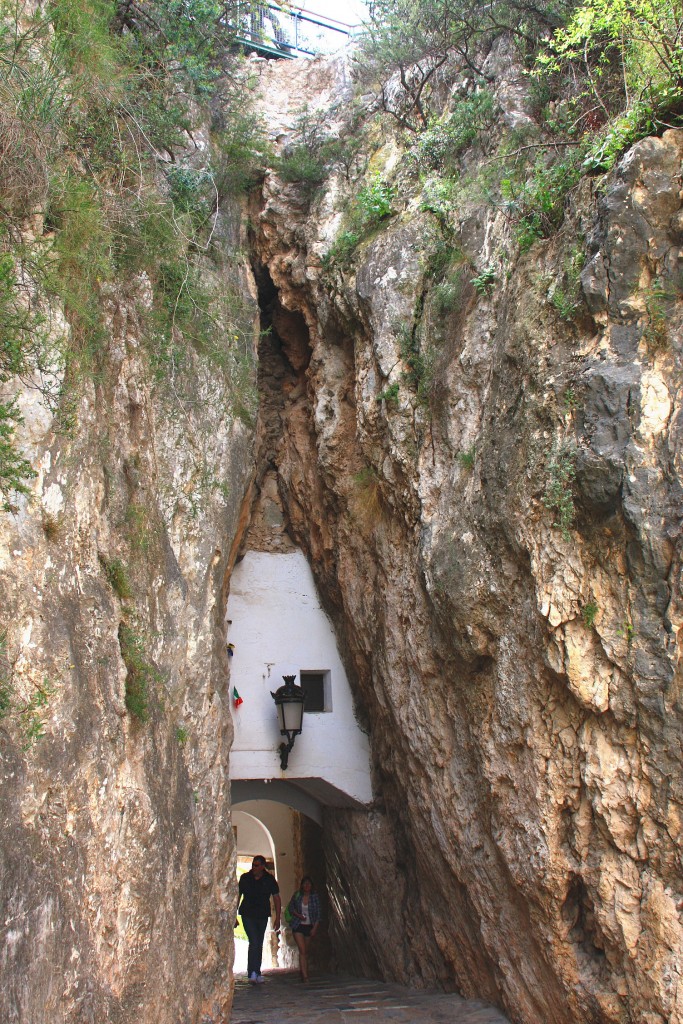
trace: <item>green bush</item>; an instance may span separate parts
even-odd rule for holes
[[[11,708],[12,691],[8,681],[4,678],[0,678],[0,722],[9,715]]]
[[[126,566],[120,558],[116,558],[108,560],[101,556],[101,561],[108,581],[114,591],[121,600],[129,600],[132,596],[132,590]]]
[[[350,263],[357,248],[362,239],[392,215],[395,192],[393,186],[386,182],[378,171],[360,190],[347,215],[348,228],[340,233],[321,261],[325,270],[335,266],[344,267]]]
[[[39,382],[48,369],[49,356],[45,318],[22,294],[18,279],[17,256],[1,249],[10,243],[0,235],[0,384],[7,384],[15,376],[23,376],[28,382],[34,374]],[[0,402],[0,495],[2,499],[1,509],[6,512],[14,509],[13,499],[16,495],[29,493],[29,481],[36,475],[29,461],[22,456],[16,446],[15,432],[22,419],[16,399],[11,396]],[[50,385],[45,384],[46,398],[56,398]]]
[[[465,277],[465,267],[457,266],[445,274],[445,278],[433,287],[433,307],[435,315],[442,318],[460,311],[466,286]]]
[[[470,97],[460,100],[451,112],[431,120],[427,129],[420,134],[416,147],[415,153],[419,163],[425,168],[447,173],[455,169],[457,159],[461,154],[482,132],[491,127],[495,116],[495,108],[493,96],[489,90],[483,88]]]
[[[36,476],[30,462],[21,455],[15,447],[14,433],[17,426],[23,420],[13,399],[8,402],[0,402],[0,495],[2,499],[1,509],[6,512],[17,511],[13,500],[17,494],[29,494],[29,481]]]
[[[132,551],[145,555],[149,553],[155,536],[155,528],[153,520],[153,514],[148,505],[140,501],[130,500],[126,506],[125,515],[126,532]]]
[[[570,530],[575,516],[575,509],[571,485],[575,475],[576,450],[567,440],[558,440],[553,444],[546,458],[546,467],[547,479],[544,497],[544,506],[555,513],[554,526],[559,528],[565,541],[571,538]]]
[[[587,629],[593,628],[599,609],[598,605],[594,602],[590,601],[581,609],[582,620]]]
[[[563,261],[562,272],[562,280],[557,283],[551,294],[550,301],[560,318],[566,322],[571,322],[576,316],[581,304],[580,275],[584,265],[585,257],[583,246],[579,245],[572,250]]]
[[[199,171],[187,166],[175,165],[167,169],[166,176],[169,186],[171,200],[177,212],[189,214],[194,222],[200,225],[205,221],[211,210],[214,201],[215,187],[211,175],[205,171]]]
[[[351,261],[362,236],[358,231],[347,230],[340,233],[328,251],[322,258],[322,265],[324,269],[329,269],[334,266],[338,266],[342,268],[348,265]]]
[[[31,698],[18,706],[17,713],[19,726],[22,737],[22,750],[27,750],[39,739],[45,735],[45,708],[47,707],[49,698],[54,691],[47,680],[44,680],[42,686],[37,686]]]
[[[639,102],[633,108],[610,122],[604,130],[600,132],[588,150],[583,161],[583,169],[590,172],[610,170],[624,151],[635,142],[661,129],[662,123],[657,116],[655,109],[651,103]]]
[[[610,170],[624,151],[637,140],[683,123],[683,8],[678,0],[585,0],[573,9],[565,22],[536,56],[536,64],[547,81],[558,75],[576,92],[580,91],[584,109],[578,118],[574,118],[570,130],[581,124],[595,133],[592,141],[586,138],[582,171],[601,173]]]
[[[265,127],[253,109],[249,100],[245,101],[243,88],[238,99],[230,93],[223,101],[222,128],[213,132],[212,138],[218,157],[211,169],[219,200],[227,196],[239,195],[248,191],[255,183],[264,166],[273,161]]]
[[[562,223],[568,192],[577,185],[583,172],[582,163],[585,147],[578,147],[563,159],[549,164],[546,157],[540,157],[530,173],[525,169],[515,178],[511,177],[502,179],[500,189],[507,211],[517,222],[517,236],[521,251],[527,251],[538,239],[549,237]]]
[[[473,446],[466,450],[458,453],[458,460],[463,469],[470,471],[474,468],[476,452],[474,446]]]
[[[368,231],[375,227],[382,221],[392,215],[395,196],[395,189],[382,178],[378,171],[367,185],[363,186],[358,194],[353,215],[361,230]]]
[[[54,688],[46,677],[41,684],[34,684],[34,693],[28,698],[21,698],[16,692],[9,663],[7,648],[7,634],[4,630],[0,635],[0,721],[11,720],[17,726],[22,743],[22,750],[26,751],[39,739],[44,736],[45,724],[45,711],[50,697],[54,692]]]
[[[548,70],[557,70],[572,62],[581,63],[588,71],[588,77],[596,98],[601,102],[599,86],[607,62],[614,56],[618,62],[625,93],[626,106],[630,106],[632,97],[649,100],[658,89],[662,88],[676,91],[679,97],[683,94],[683,49],[680,44],[683,28],[683,9],[677,0],[585,0],[573,10],[567,24],[556,30],[553,37],[537,58],[540,66]]]
[[[399,394],[399,382],[396,381],[389,385],[381,392],[377,396],[377,401],[380,402],[384,401],[388,404],[393,404],[397,403]]]
[[[304,144],[289,147],[285,153],[277,162],[277,169],[280,176],[285,182],[298,182],[313,186],[320,184],[326,177],[325,166],[321,159]]]
[[[492,290],[496,281],[496,274],[494,266],[487,266],[475,277],[469,281],[479,295],[488,295]]]
[[[9,714],[11,708],[12,692],[7,645],[7,634],[4,630],[0,632],[0,722]]]
[[[432,213],[436,218],[444,232],[448,233],[450,229],[450,222],[456,202],[456,182],[454,178],[431,176],[423,181],[420,210]]]
[[[293,141],[287,145],[282,156],[274,163],[281,178],[288,182],[298,182],[312,190],[326,178],[326,166],[335,151],[335,141],[329,138],[324,117],[320,111],[311,111],[306,107],[301,110],[296,119],[293,131]]]
[[[645,297],[646,316],[643,331],[643,336],[648,350],[652,353],[663,350],[667,346],[669,338],[669,318],[667,306],[673,297],[667,290],[660,279],[656,278],[646,292]]]
[[[106,199],[94,181],[85,179],[68,168],[54,183],[46,217],[46,224],[54,231],[51,258],[45,265],[44,283],[48,291],[60,299],[71,328],[71,344],[86,361],[98,358],[106,336],[99,292],[100,285],[112,279],[114,272],[115,233],[106,215]]]
[[[424,365],[420,350],[418,329],[414,324],[400,323],[397,328],[398,334],[399,350],[404,366],[403,378],[409,386],[416,390],[419,389],[424,373]]]
[[[150,716],[150,687],[161,680],[161,675],[147,657],[144,637],[127,624],[122,622],[118,632],[121,655],[127,670],[125,685],[125,704],[131,715],[140,722],[146,722]]]

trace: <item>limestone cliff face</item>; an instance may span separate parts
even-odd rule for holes
[[[424,257],[433,220],[407,197],[341,271],[323,260],[339,228],[339,199],[351,190],[340,171],[310,200],[303,187],[267,174],[259,207],[253,210],[255,260],[275,330],[262,383],[274,462],[290,532],[310,557],[371,734],[378,803],[370,817],[341,812],[327,819],[328,878],[336,892],[338,953],[350,967],[417,983],[439,982],[501,1003],[517,1023],[683,1021],[681,890],[681,680],[677,643],[681,622],[681,351],[683,308],[676,284],[663,321],[652,312],[653,281],[675,282],[680,271],[682,132],[636,143],[600,187],[585,178],[559,235],[515,256],[507,215],[466,196],[454,214],[459,243],[470,264],[457,310],[443,314],[431,287]],[[344,62],[262,66],[264,102],[274,136],[289,138],[302,103],[327,109],[332,131],[338,126],[331,106],[349,91]],[[430,319],[438,342],[428,401],[420,400],[408,377],[400,324],[412,330],[418,316]],[[580,300],[568,318],[551,301],[569,245],[585,237]],[[377,167],[397,167],[401,154],[388,143],[371,157]],[[574,514],[561,520],[561,499],[572,499]],[[501,106],[517,102],[498,82]],[[484,267],[491,285],[469,283]]]
[[[252,428],[232,412],[235,402],[229,372],[201,354],[189,352],[182,373],[167,365],[156,375],[150,366],[137,311],[149,300],[142,278],[133,293],[110,286],[105,311],[108,338],[97,377],[73,384],[78,397],[67,432],[30,387],[21,394],[24,419],[21,440],[38,472],[30,493],[0,525],[0,564],[2,571],[3,693],[11,703],[0,725],[3,927],[0,1009],[2,1022],[95,1021],[178,1023],[223,1020],[231,992],[234,857],[226,761],[232,736],[223,627],[223,583],[252,461]],[[240,242],[228,221],[221,221],[226,250]],[[249,280],[240,268],[225,271],[227,286],[240,277],[247,295]]]
[[[363,162],[401,181],[402,149],[385,137],[353,165],[353,153],[315,194],[268,171],[250,214],[254,278],[241,267],[226,270],[226,287],[259,292],[266,334],[260,340],[261,429],[238,414],[230,371],[194,350],[180,378],[171,363],[158,379],[143,344],[139,312],[151,301],[145,278],[103,290],[107,340],[97,374],[68,388],[77,398],[57,422],[35,389],[22,389],[22,447],[38,471],[30,496],[0,522],[0,742],[3,898],[0,1018],[14,1024],[97,1021],[219,1024],[230,1004],[234,891],[227,769],[230,734],[222,597],[252,503],[242,499],[254,476],[262,499],[284,511],[281,550],[295,542],[309,555],[371,738],[377,802],[369,813],[328,811],[324,838],[337,962],[352,969],[419,984],[437,983],[496,1001],[523,1024],[664,1024],[681,1021],[681,680],[677,643],[681,614],[681,131],[635,144],[607,179],[582,181],[560,233],[519,255],[507,215],[464,193],[451,215],[463,261],[456,302],[436,290],[428,268],[435,220],[408,189],[394,200],[394,210],[344,264],[324,259],[343,226],[341,209],[363,182]],[[347,138],[352,84],[344,60],[259,63],[264,111],[275,139],[288,140],[303,102],[322,107],[329,130]],[[527,119],[524,88],[511,77],[511,57],[499,48],[491,73],[507,123]],[[561,304],[566,259],[582,247],[581,301]],[[420,330],[431,372],[418,383],[411,362]],[[227,250],[247,242],[221,220]]]

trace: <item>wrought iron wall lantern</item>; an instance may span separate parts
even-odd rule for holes
[[[295,675],[283,675],[284,685],[279,687],[275,692],[271,692],[277,711],[281,736],[287,736],[287,743],[282,742],[279,747],[282,771],[286,770],[288,763],[288,756],[294,745],[295,739],[302,731],[302,725],[305,697],[305,692],[302,687],[295,683]]]

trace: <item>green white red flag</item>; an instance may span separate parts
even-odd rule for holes
[[[235,708],[239,707],[243,702],[243,698],[240,696],[236,687],[233,687],[232,698],[233,696],[233,704]]]

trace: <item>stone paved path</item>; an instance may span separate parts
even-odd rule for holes
[[[510,1024],[501,1012],[478,1000],[465,1000],[454,994],[410,989],[397,985],[333,975],[314,976],[308,985],[299,983],[298,972],[275,970],[266,972],[265,984],[250,986],[243,975],[235,978],[235,995],[230,1024]]]

